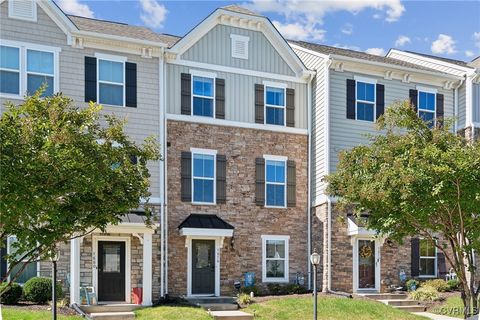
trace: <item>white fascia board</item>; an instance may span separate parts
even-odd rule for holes
[[[183,228],[181,229],[180,230],[180,235],[183,236],[203,236],[222,237],[232,237],[233,235],[233,229],[222,229],[200,228]]]
[[[79,30],[79,31],[72,32],[72,36],[97,38],[97,39],[117,41],[121,42],[125,42],[134,44],[157,48],[166,48],[168,45],[164,43],[160,42],[145,40],[137,39],[128,37],[112,35],[88,31]]]

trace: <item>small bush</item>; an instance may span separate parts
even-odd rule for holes
[[[24,295],[26,300],[37,303],[41,304],[51,300],[52,298],[52,283],[50,278],[40,277],[34,277],[27,281],[24,286]],[[56,287],[57,291],[57,296],[58,298],[62,297],[63,293],[60,285],[58,283]]]
[[[242,293],[238,295],[237,302],[241,305],[247,305],[253,302],[253,300],[250,296],[249,294]]]
[[[410,296],[413,300],[422,301],[435,301],[439,299],[439,293],[435,288],[427,286],[425,286],[420,288],[415,291],[410,292]]]
[[[280,284],[270,283],[271,284],[267,284],[268,291],[270,295],[283,295],[287,294],[286,288],[285,286]]]
[[[447,283],[448,287],[448,291],[457,291],[459,289],[460,285],[460,283],[458,279],[454,279],[452,280],[448,280]]]
[[[449,290],[449,288],[448,284],[445,280],[441,279],[431,279],[433,280],[428,280],[422,283],[422,287],[430,287],[434,288],[439,292],[445,292]]]
[[[240,293],[242,293],[250,295],[251,292],[253,292],[254,296],[259,296],[263,293],[262,292],[257,286],[249,286],[247,287],[243,287],[240,289]]]
[[[419,283],[418,281],[414,279],[411,279],[406,282],[406,286],[408,291],[414,291],[419,287]]]
[[[296,284],[289,284],[285,285],[285,290],[287,293],[288,294],[302,294],[307,293],[307,289],[303,286]]]
[[[17,304],[17,303],[20,299],[22,295],[22,287],[17,283],[11,283],[9,287],[7,282],[5,282],[0,285],[0,303],[8,305]]]

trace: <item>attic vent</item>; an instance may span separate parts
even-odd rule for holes
[[[231,34],[231,40],[232,56],[233,58],[248,59],[248,51],[249,37],[233,34]]]
[[[36,5],[34,0],[9,0],[8,3],[8,9],[9,17],[19,19],[31,21],[37,21],[37,14]]]

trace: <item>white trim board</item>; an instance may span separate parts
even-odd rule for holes
[[[383,239],[376,238],[367,236],[352,236],[351,243],[353,247],[352,266],[353,264],[353,292],[356,293],[374,290],[380,293],[381,283],[381,248],[383,244]],[[359,240],[369,240],[375,242],[375,288],[359,288],[359,263],[358,259],[359,253],[359,249],[358,244]]]
[[[262,283],[289,283],[289,244],[290,236],[286,235],[261,235],[262,243]],[[284,278],[266,278],[266,240],[278,240],[285,241],[285,254],[284,263],[285,261],[284,270]]]

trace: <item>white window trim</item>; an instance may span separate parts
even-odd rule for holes
[[[261,235],[262,243],[262,282],[267,283],[289,283],[289,242],[290,236],[280,235]],[[280,240],[285,241],[285,267],[284,265],[285,274],[284,278],[267,278],[266,261],[266,246],[267,240]]]
[[[418,89],[419,88],[417,85],[417,115],[420,116],[420,112],[433,113],[433,127],[435,127],[437,121],[436,117],[437,105],[437,91],[433,89],[426,88]],[[422,109],[420,106],[420,93],[422,92],[428,94],[434,94],[434,110]]]
[[[196,116],[210,118],[215,118],[216,110],[216,82],[217,74],[215,73],[208,72],[196,70],[188,70],[191,75],[191,116]],[[212,96],[208,96],[198,95],[194,94],[193,88],[194,82],[193,78],[195,77],[199,77],[212,79],[213,88],[212,89]],[[194,110],[193,103],[194,97],[203,98],[212,100],[212,116],[194,115]]]
[[[368,78],[360,77],[354,77],[355,81],[355,120],[357,121],[369,123],[375,123],[376,121],[376,81],[377,80]],[[374,86],[374,101],[362,100],[357,99],[357,87],[359,82],[367,84],[370,84]],[[373,103],[373,121],[358,119],[358,103],[362,103],[372,105]]]
[[[192,204],[197,205],[216,205],[216,173],[217,175],[216,168],[217,154],[217,150],[207,149],[194,148],[190,148],[191,156],[191,174],[192,172],[191,186]],[[194,201],[194,178],[195,180],[194,171],[194,154],[205,155],[210,155],[214,157],[214,161],[213,165],[214,173],[213,178],[199,177],[197,178],[200,179],[209,180],[213,180],[213,202],[204,202]]]
[[[15,238],[16,241],[16,236],[8,236],[7,239],[7,255],[11,254],[10,253],[10,245],[12,240],[10,239]],[[41,260],[37,259],[37,277],[40,276],[40,261]],[[10,265],[8,261],[7,262],[7,270],[10,270]],[[8,276],[8,281],[10,281],[11,277],[11,275]],[[27,262],[29,261],[22,260],[22,264],[23,262]],[[33,263],[36,261],[34,260],[29,263]]]
[[[22,20],[26,21],[30,21],[37,22],[37,5],[35,1],[31,1],[31,3],[33,11],[33,17],[31,18],[20,17],[15,15],[13,11],[13,7],[12,6],[13,2],[12,1],[8,1],[8,18]]]
[[[420,92],[421,91],[427,93],[437,94],[438,92],[438,90],[437,89],[428,87],[422,86],[417,85],[416,88],[416,90]]]
[[[95,53],[95,56],[97,59],[96,77],[97,81],[97,102],[103,106],[120,107],[126,107],[126,76],[125,65],[127,58],[123,56],[119,56],[100,53]],[[122,84],[115,82],[100,80],[99,74],[100,72],[100,60],[114,62],[122,64],[123,80]],[[100,100],[100,83],[119,86],[122,85],[123,89],[122,105],[116,105],[104,103]]]
[[[265,188],[264,192],[265,202],[265,207],[268,208],[278,208],[283,209],[287,208],[287,163],[288,157],[283,156],[269,155],[262,155],[265,160],[265,168],[264,170],[265,174],[264,178],[265,182]],[[285,170],[284,175],[285,179],[284,183],[272,182],[268,182],[267,179],[267,161],[277,161],[284,162],[285,168]],[[284,187],[284,206],[281,206],[267,205],[267,184],[278,185],[283,185]]]
[[[273,108],[282,109],[284,113],[284,121],[283,126],[286,126],[286,92],[287,84],[283,83],[274,82],[268,81],[263,81],[264,89],[264,124],[267,125],[282,126],[282,125],[270,123],[267,123],[267,116],[266,118],[267,111],[267,107]],[[278,89],[283,89],[284,102],[282,106],[275,105],[271,105],[267,104],[267,87]]]
[[[232,57],[235,58],[248,60],[249,54],[249,42],[250,38],[248,36],[244,36],[235,34],[231,34],[230,36],[231,40],[231,49]],[[236,54],[234,49],[236,40],[237,41],[241,41],[245,42],[245,55],[242,55]]]
[[[419,274],[419,278],[437,278],[438,273],[437,266],[438,260],[437,256],[438,252],[437,253],[437,248],[434,244],[434,247],[435,251],[434,256],[421,256],[419,252]],[[420,275],[421,260],[424,259],[434,260],[434,274],[432,275]],[[427,241],[430,239],[420,238],[420,241],[424,240],[428,240]],[[419,251],[421,250],[420,249],[421,245],[419,243]]]
[[[19,71],[11,70],[20,73],[19,82],[19,94],[1,93],[0,91],[0,98],[7,98],[12,99],[23,100],[25,94],[27,90],[27,49],[46,52],[53,53],[54,62],[54,71],[53,75],[54,79],[53,84],[54,84],[53,93],[57,93],[59,90],[59,55],[61,51],[61,48],[30,43],[8,40],[0,39],[0,45],[5,46],[19,48]],[[28,72],[31,74],[35,74],[37,73]],[[1,69],[4,70],[9,71],[9,69]]]

